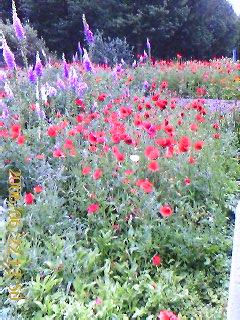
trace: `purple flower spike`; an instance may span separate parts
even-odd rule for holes
[[[94,40],[94,36],[86,20],[85,14],[83,14],[82,19],[83,19],[84,31],[85,36],[86,40],[90,45],[93,44]]]
[[[91,72],[93,71],[93,67],[88,55],[87,51],[84,49],[83,48],[84,52],[83,59],[83,64],[85,68],[85,69],[87,72]]]
[[[3,56],[6,63],[9,69],[14,70],[16,68],[16,64],[14,55],[8,45],[5,39],[3,39]]]
[[[31,83],[35,83],[37,80],[37,76],[33,68],[34,67],[30,67],[28,71],[28,78]]]
[[[14,1],[12,2],[13,18],[13,25],[15,32],[15,34],[18,40],[21,41],[25,38],[25,31],[19,18],[17,14],[16,6]]]
[[[147,37],[147,46],[148,50],[151,50],[151,45],[149,39]]]
[[[56,84],[59,89],[64,90],[66,89],[66,86],[64,82],[61,78],[58,77]]]
[[[148,81],[144,81],[143,85],[143,89],[146,90],[148,90],[150,87],[150,85]]]
[[[39,77],[43,75],[43,67],[39,54],[39,53],[38,51],[36,57],[36,62],[35,67],[34,69],[37,76],[39,76]]]
[[[63,66],[64,72],[64,76],[65,78],[69,78],[69,72],[67,62],[65,61]]]
[[[83,52],[80,42],[78,42],[78,48],[80,56],[81,59],[81,56],[82,58]]]

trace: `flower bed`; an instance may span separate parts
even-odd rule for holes
[[[201,100],[184,100],[174,97],[166,82],[159,80],[159,68],[143,64],[134,69],[96,67],[92,73],[86,72],[80,63],[41,66],[38,59],[38,74],[32,75],[21,69],[15,74],[9,70],[1,73],[2,89],[0,105],[2,109],[0,125],[1,153],[0,158],[2,198],[8,197],[8,168],[20,169],[23,181],[23,197],[19,203],[23,210],[21,236],[21,268],[26,299],[13,304],[7,300],[7,292],[3,295],[1,308],[10,304],[11,316],[21,315],[23,319],[60,319],[64,316],[68,319],[141,319],[192,319],[225,319],[232,231],[227,206],[237,192],[236,179],[239,175],[236,152],[235,112],[212,112],[207,103]],[[5,277],[3,285],[8,286],[12,280]]]

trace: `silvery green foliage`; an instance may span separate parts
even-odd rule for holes
[[[129,64],[133,62],[133,56],[132,52],[133,48],[130,47],[125,38],[124,40],[123,40],[119,38],[118,37],[113,39],[109,37],[105,38],[104,39],[103,34],[98,31],[95,36],[95,40],[94,44],[92,48],[92,60],[94,63],[101,64],[107,64],[111,66],[113,66],[121,62],[122,58],[123,59],[125,63]]]

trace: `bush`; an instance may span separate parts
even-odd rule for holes
[[[95,41],[92,50],[92,61],[98,64],[107,64],[111,66],[115,65],[121,62],[121,58],[122,59],[128,64],[132,63],[133,57],[132,50],[133,50],[126,41],[126,39],[123,40],[117,37],[117,38],[112,39],[109,37],[105,40],[102,34],[103,33],[98,32],[95,36]]]
[[[37,31],[28,25],[25,25],[26,38],[25,42],[26,54],[28,60],[30,64],[34,63],[35,61],[36,52],[38,51],[41,53],[43,49],[45,53],[49,53],[47,48],[43,39],[38,38]],[[1,19],[0,22],[0,29],[3,33],[6,39],[9,46],[13,52],[14,53],[17,64],[21,66],[23,65],[23,61],[21,51],[21,45],[15,35],[14,29],[12,25],[9,21],[5,24]],[[0,63],[1,65],[1,60]]]

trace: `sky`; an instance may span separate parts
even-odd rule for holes
[[[239,16],[240,14],[240,0],[228,0],[232,5],[235,11]]]

